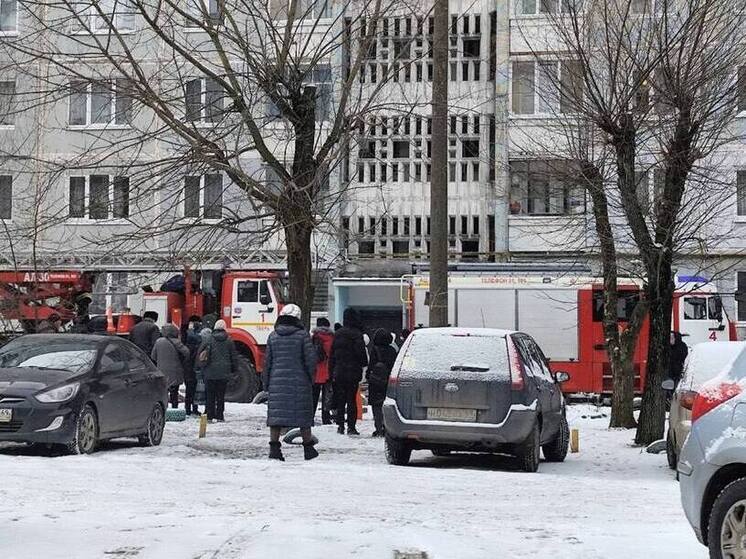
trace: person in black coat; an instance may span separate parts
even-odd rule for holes
[[[398,353],[391,344],[391,334],[388,330],[381,328],[376,331],[370,353],[370,362],[366,374],[366,379],[368,383],[368,401],[372,408],[375,425],[374,437],[379,437],[385,434],[382,408],[386,395],[389,377]]]
[[[129,337],[130,341],[140,348],[146,355],[150,356],[156,341],[162,336],[159,328],[156,323],[158,319],[158,313],[154,311],[148,311],[144,313],[143,320],[134,326],[131,331]]]
[[[336,331],[329,361],[329,366],[332,376],[336,402],[338,433],[345,434],[345,410],[347,420],[348,434],[355,435],[360,433],[356,430],[357,412],[357,404],[356,399],[358,387],[362,379],[363,369],[369,363],[362,332],[362,326],[358,313],[353,309],[345,309],[343,317],[343,327]]]
[[[308,332],[300,321],[301,310],[297,305],[289,304],[284,306],[267,341],[264,365],[264,372],[268,396],[267,405],[267,424],[270,428],[270,459],[284,460],[281,450],[279,438],[283,428],[299,427],[302,434],[305,460],[310,460],[317,457],[318,453],[314,448],[311,429],[314,415],[313,402],[313,386],[317,362],[317,354]]]
[[[670,359],[670,371],[669,375],[677,387],[683,374],[684,366],[688,353],[688,348],[685,342],[684,343],[680,332],[672,331],[670,337],[671,352]]]
[[[189,324],[183,337],[183,341],[189,350],[189,360],[188,365],[185,370],[185,407],[187,415],[200,415],[195,399],[197,384],[197,380],[195,368],[195,363],[199,349],[202,343],[202,339],[200,332],[202,327],[200,317],[196,316],[189,317]]]

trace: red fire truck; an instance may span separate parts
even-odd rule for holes
[[[216,272],[210,275],[213,285],[209,296],[202,286],[203,274],[186,270],[182,290],[143,293],[139,309],[133,303],[127,311],[111,315],[109,329],[112,334],[127,335],[135,322],[135,316],[150,310],[158,312],[160,325],[169,322],[181,326],[192,315],[210,315],[216,320],[221,317],[228,324],[227,332],[235,342],[241,357],[240,371],[229,382],[225,397],[230,401],[249,401],[258,393],[266,343],[283,303],[284,290],[281,273],[275,272],[245,271]],[[54,313],[59,315],[65,323],[86,312],[97,273],[73,271],[50,272],[0,272],[0,316],[7,321],[15,321],[27,332],[34,332],[37,324]]]
[[[455,326],[500,328],[525,331],[534,337],[546,353],[552,368],[570,373],[572,379],[562,386],[569,393],[608,394],[612,388],[611,370],[605,347],[602,324],[603,308],[603,287],[599,278],[585,277],[534,275],[452,273],[449,278],[449,323]],[[721,299],[713,285],[702,277],[678,277],[673,310],[672,328],[681,332],[688,346],[707,341],[736,339],[735,328],[724,312]],[[405,323],[410,328],[428,325],[429,280],[427,274],[402,277],[402,298]],[[640,293],[641,283],[631,280],[620,281],[619,326],[623,329]],[[639,393],[644,385],[648,339],[648,322],[642,328],[634,358],[635,388]]]

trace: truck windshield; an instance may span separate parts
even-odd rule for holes
[[[288,300],[288,287],[287,280],[278,278],[271,280],[272,286],[277,298],[279,303],[283,303]]]
[[[402,367],[400,373],[415,376],[437,376],[442,375],[451,376],[455,373],[483,376],[488,375],[509,375],[509,368],[505,338],[494,336],[436,335],[435,334],[414,335],[402,359]]]

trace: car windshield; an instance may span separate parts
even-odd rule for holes
[[[91,368],[95,361],[97,353],[97,345],[90,343],[74,343],[54,344],[24,341],[24,342],[11,342],[0,350],[0,368],[31,368],[57,370],[65,370],[75,373],[83,372]]]
[[[461,376],[473,375],[482,378],[486,376],[504,376],[509,374],[509,368],[505,338],[494,336],[454,335],[426,335],[415,335],[410,343],[402,360],[401,374],[413,376],[451,376],[455,374]]]

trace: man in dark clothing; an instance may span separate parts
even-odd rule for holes
[[[319,400],[321,397],[322,409],[322,424],[327,425],[332,423],[330,411],[331,411],[332,388],[330,380],[329,361],[334,335],[330,327],[330,323],[324,316],[317,319],[316,327],[312,333],[312,341],[317,352],[317,363],[313,389],[313,405],[314,415],[318,406]]]
[[[368,401],[372,408],[375,425],[374,437],[379,437],[385,434],[382,408],[386,395],[389,377],[398,353],[391,344],[391,333],[382,328],[375,332],[370,354],[370,362],[366,374],[366,379],[368,383]]]
[[[670,337],[671,352],[670,359],[670,371],[669,376],[674,382],[677,387],[682,377],[685,362],[688,352],[688,347],[683,341],[682,336],[680,332],[672,331]]]
[[[225,321],[221,319],[215,322],[213,331],[210,341],[202,345],[199,350],[198,358],[206,386],[206,412],[208,420],[224,422],[224,415],[225,393],[229,379],[233,376],[239,367],[237,350],[233,341],[227,334]]]
[[[329,365],[334,384],[334,391],[337,407],[337,417],[338,433],[344,434],[345,409],[347,413],[347,420],[348,434],[355,435],[359,434],[356,429],[357,411],[356,397],[359,384],[362,380],[363,368],[368,365],[368,359],[362,332],[362,325],[357,312],[353,309],[346,309],[343,316],[343,327],[336,332],[332,346]]]
[[[130,335],[130,341],[140,348],[146,355],[150,356],[156,341],[162,336],[159,328],[156,323],[158,319],[158,313],[154,311],[148,311],[144,313],[143,320],[132,328]]]
[[[200,335],[201,325],[201,319],[197,316],[191,316],[184,337],[184,342],[189,351],[189,365],[185,370],[185,407],[187,415],[199,415],[198,407],[195,402],[195,398],[197,385],[197,378],[194,364],[200,346],[202,342],[202,336]]]
[[[51,313],[47,319],[40,322],[36,330],[36,332],[40,334],[59,333],[63,331],[62,326],[62,322],[60,316],[56,313]]]
[[[267,341],[264,369],[268,396],[267,405],[267,424],[270,428],[270,449],[269,458],[284,461],[279,438],[283,428],[299,427],[303,441],[305,460],[315,459],[319,454],[314,447],[311,428],[313,424],[314,410],[312,406],[313,396],[313,384],[316,372],[317,356],[311,338],[300,320],[302,313],[300,308],[293,303],[284,306]]]

